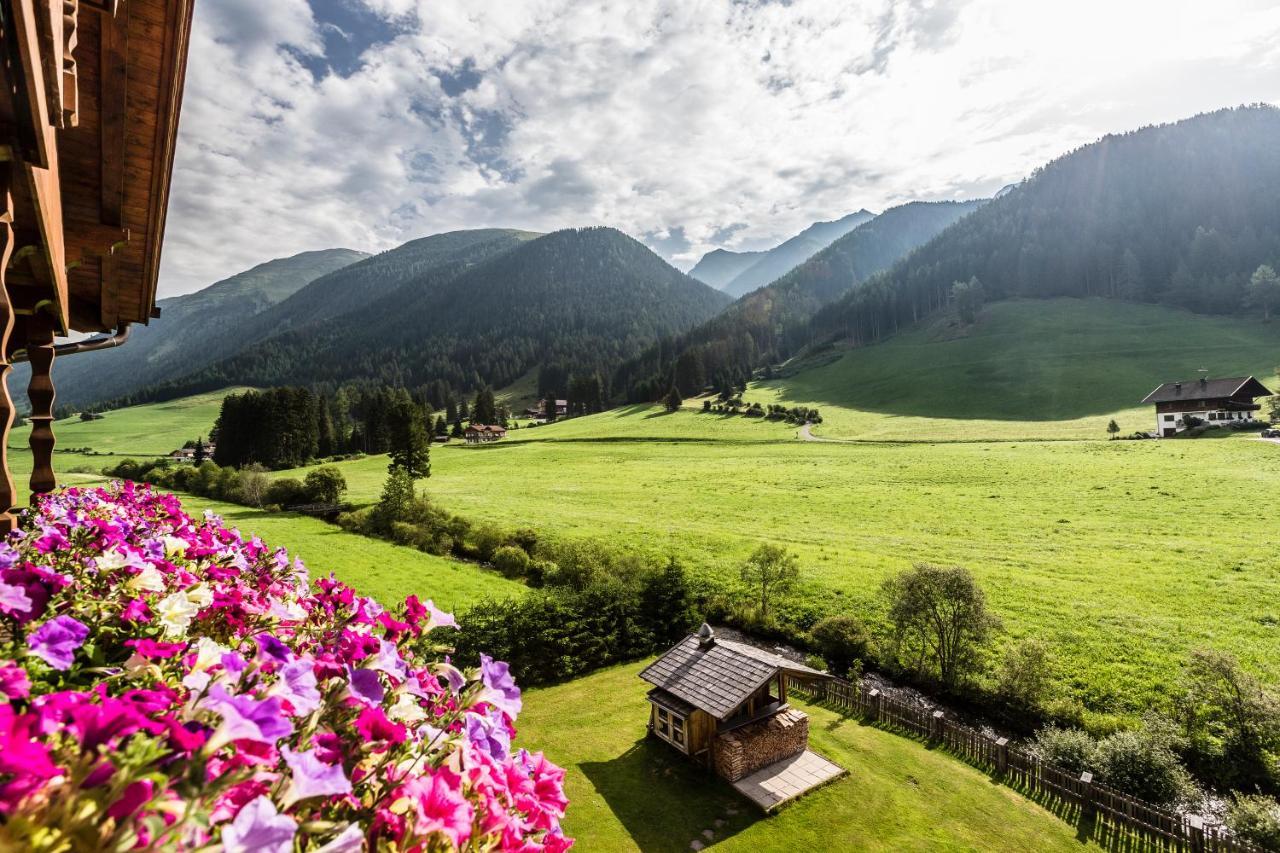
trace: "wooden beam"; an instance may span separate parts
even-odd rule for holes
[[[32,0],[9,0],[9,8],[13,15],[12,32],[4,32],[4,41],[16,45],[20,67],[11,70],[19,76],[13,82],[19,90],[24,114],[17,116],[22,125],[22,136],[32,147],[25,158],[39,167],[48,168],[56,159],[56,144],[54,138],[54,130],[49,121],[51,113],[46,91],[43,59],[36,10]]]
[[[101,222],[106,225],[119,226],[123,224],[122,214],[125,183],[125,132],[127,101],[127,72],[128,12],[127,7],[121,16],[100,19],[99,115],[101,146]]]
[[[16,527],[16,518],[12,512],[16,499],[16,489],[8,461],[8,440],[14,416],[14,408],[7,383],[11,367],[9,359],[9,340],[15,324],[14,315],[5,284],[10,257],[14,248],[14,205],[10,182],[14,164],[4,163],[0,165],[0,534],[7,534]]]
[[[52,157],[52,164],[50,169],[40,168],[29,164],[25,165],[28,179],[29,191],[35,207],[36,226],[39,232],[42,251],[39,258],[31,260],[33,264],[43,263],[47,272],[47,280],[51,285],[51,297],[57,307],[56,313],[61,329],[66,331],[68,318],[67,311],[68,289],[66,271],[66,254],[61,193],[58,171],[58,156],[55,148]]]

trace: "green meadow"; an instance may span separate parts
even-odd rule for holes
[[[1271,684],[1280,681],[1280,554],[1270,499],[1280,482],[1280,447],[1245,434],[1175,441],[1105,441],[1105,422],[1115,416],[1125,431],[1150,428],[1151,412],[1134,404],[1161,380],[1193,377],[1201,364],[1217,375],[1252,373],[1271,383],[1280,325],[1198,317],[1154,306],[1118,305],[1103,324],[1085,302],[1061,300],[988,305],[978,324],[965,330],[938,325],[911,331],[877,347],[826,354],[826,362],[749,389],[745,399],[818,405],[825,418],[814,434],[835,441],[802,442],[795,426],[701,412],[697,399],[675,414],[641,405],[511,433],[506,441],[486,446],[436,445],[425,490],[439,504],[468,518],[568,537],[600,537],[633,550],[679,557],[693,573],[733,584],[744,557],[762,540],[785,545],[801,557],[804,583],[790,606],[797,614],[846,609],[879,620],[883,579],[919,561],[964,565],[975,573],[1004,624],[1006,640],[1037,635],[1053,645],[1060,697],[1081,701],[1095,716],[1133,718],[1164,695],[1190,649],[1207,646],[1232,652]],[[238,510],[237,524],[300,551],[315,566],[347,572],[352,581],[399,593],[444,578],[476,578],[474,567],[459,575],[433,574],[436,559],[370,540],[352,541],[350,552],[331,548],[345,536],[312,520]],[[61,445],[146,455],[169,450],[213,424],[217,394],[109,413],[102,421],[57,424]],[[385,456],[340,463],[356,503],[375,501],[386,473]],[[60,470],[93,470],[112,459],[59,453]],[[482,573],[485,590],[510,590],[496,575]]]
[[[849,771],[845,776],[802,797],[766,819],[726,783],[694,765],[663,742],[645,737],[647,685],[637,678],[641,663],[605,670],[560,686],[526,692],[517,742],[535,746],[567,769],[566,790],[571,802],[564,827],[584,851],[687,853],[696,843],[720,851],[823,850],[894,851],[1087,851],[1101,849],[1066,821],[945,753],[820,707],[799,703],[810,716],[810,747]]]

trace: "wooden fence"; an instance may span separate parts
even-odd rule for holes
[[[1074,774],[1045,763],[1030,753],[1010,746],[1007,738],[993,738],[946,717],[943,711],[926,709],[894,700],[877,689],[859,685],[840,679],[807,683],[789,677],[789,689],[822,704],[853,713],[884,726],[896,729],[939,745],[966,762],[983,769],[1029,796],[1043,797],[1076,810],[1083,824],[1091,823],[1093,836],[1108,840],[1107,847],[1180,851],[1191,853],[1262,853],[1266,851],[1181,816],[1093,781],[1092,773]]]

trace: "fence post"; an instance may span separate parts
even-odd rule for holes
[[[1195,824],[1188,824],[1187,828],[1190,839],[1190,850],[1194,853],[1205,853],[1206,849],[1206,834],[1203,826]],[[1213,848],[1217,849],[1216,838],[1216,831],[1213,836],[1215,843]]]
[[[1003,775],[1007,773],[1008,761],[1008,747],[1009,739],[1006,737],[1000,737],[995,741],[996,749],[996,769],[998,774]]]
[[[1082,819],[1091,818],[1094,812],[1093,779],[1093,774],[1088,771],[1082,772],[1079,780],[1080,784],[1080,790],[1079,794],[1080,798],[1081,814]]]
[[[872,700],[872,705],[874,720],[878,723],[882,718],[882,713],[883,695],[878,689],[874,688],[870,691],[869,696]]]
[[[930,740],[937,741],[943,739],[944,711],[937,710],[932,713],[930,728]]]

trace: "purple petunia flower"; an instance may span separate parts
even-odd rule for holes
[[[220,715],[224,721],[210,738],[217,746],[231,741],[244,739],[270,744],[293,732],[293,725],[284,714],[281,701],[277,696],[257,701],[249,696],[229,694],[221,684],[215,684],[198,705]]]
[[[511,742],[509,733],[499,713],[491,710],[488,716],[482,716],[474,712],[469,712],[465,715],[466,737],[479,749],[500,761],[506,758],[510,751]],[[497,719],[493,719],[496,713]]]
[[[287,700],[294,710],[295,716],[307,716],[321,705],[321,695],[317,688],[317,681],[312,660],[299,658],[282,667],[276,685],[271,689],[271,694]]]
[[[53,669],[66,670],[73,664],[75,651],[80,648],[89,633],[89,629],[73,617],[62,615],[45,623],[29,636],[28,643],[31,653],[46,661]]]
[[[281,663],[287,663],[292,657],[292,653],[287,645],[269,633],[262,633],[255,638],[261,654]]]
[[[408,675],[408,666],[401,656],[395,643],[385,640],[379,640],[380,646],[379,651],[369,659],[364,662],[367,668],[383,672],[401,681],[405,680]]]
[[[243,807],[232,822],[222,830],[223,853],[291,853],[297,826],[293,819],[279,814],[275,806],[267,796],[260,796]]]
[[[0,610],[12,615],[30,613],[32,606],[32,602],[24,587],[10,584],[0,581]]]
[[[351,824],[339,835],[315,851],[315,853],[363,853],[365,846],[365,834],[362,828],[357,824]]]
[[[347,673],[351,695],[368,705],[375,706],[380,705],[385,695],[385,690],[375,670],[360,668],[354,668],[347,664]]]
[[[504,712],[514,721],[522,707],[521,692],[510,673],[508,663],[495,661],[490,656],[482,654],[481,659],[482,680],[485,688],[480,695],[481,701],[486,702]]]
[[[351,793],[352,786],[340,765],[326,763],[317,757],[316,750],[296,752],[288,747],[282,747],[281,753],[291,771],[291,783],[283,803],[286,808],[299,800],[321,796],[333,796]]]

